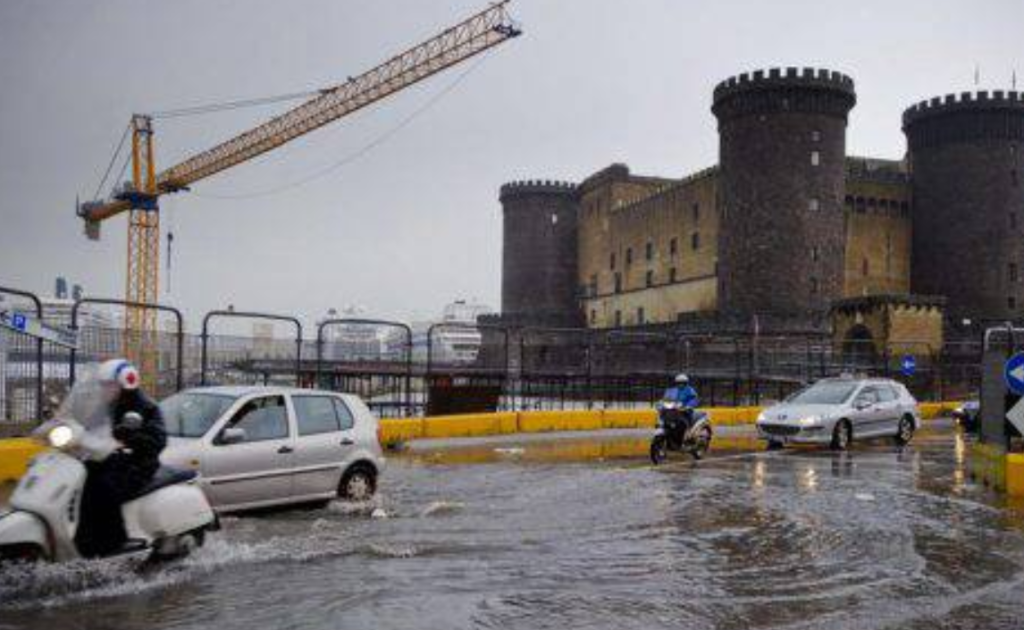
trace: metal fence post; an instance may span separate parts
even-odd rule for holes
[[[36,417],[37,421],[42,419],[43,413],[43,391],[44,369],[43,355],[44,351],[44,343],[42,338],[37,338],[35,343],[36,349],[36,364],[37,380],[36,387]],[[39,297],[35,294],[30,292],[17,289],[0,286],[0,294],[6,294],[18,296],[26,298],[33,302],[36,312],[37,319],[42,323],[44,315],[42,303]]]

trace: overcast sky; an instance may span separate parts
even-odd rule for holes
[[[375,316],[404,319],[430,318],[454,298],[478,299],[499,307],[501,224],[498,188],[504,181],[534,177],[578,180],[613,161],[626,161],[635,172],[677,177],[717,162],[716,124],[709,110],[713,85],[734,73],[771,66],[824,66],[852,74],[859,94],[848,134],[849,153],[898,159],[905,151],[899,116],[907,105],[927,97],[973,88],[975,64],[980,67],[982,88],[1008,88],[1015,65],[1024,84],[1024,1],[856,0],[693,1],[689,0],[517,0],[510,6],[526,35],[489,53],[481,64],[458,67],[277,151],[195,185],[195,193],[163,198],[163,223],[176,233],[170,294],[161,289],[161,300],[198,313],[232,304],[241,309],[299,313],[312,319],[332,307],[360,304]],[[74,213],[75,195],[91,196],[131,113],[299,91],[340,83],[487,5],[480,0],[163,0],[0,0],[0,283],[51,294],[55,275],[64,275],[97,296],[121,296],[124,288],[125,218],[106,223],[100,243],[86,241]],[[156,122],[157,167],[166,167],[282,110],[276,107]],[[282,188],[372,145],[373,149],[327,176],[277,194],[223,199]]]

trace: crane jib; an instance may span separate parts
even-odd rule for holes
[[[77,213],[89,224],[95,224],[131,209],[155,210],[159,195],[186,189],[191,184],[265,153],[378,101],[521,34],[520,30],[504,10],[508,0],[494,5],[376,67],[338,86],[321,91],[318,96],[262,124],[220,144],[189,158],[157,175],[154,194],[123,191],[110,200],[82,204]]]

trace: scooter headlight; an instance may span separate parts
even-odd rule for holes
[[[72,442],[74,435],[73,429],[66,425],[58,425],[49,431],[47,438],[50,445],[55,448],[63,448],[67,446]]]

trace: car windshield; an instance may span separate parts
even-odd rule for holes
[[[857,383],[841,382],[819,382],[792,395],[786,402],[797,404],[840,404],[847,401],[857,387]]]
[[[237,399],[233,396],[220,394],[189,392],[182,392],[165,399],[160,405],[163,414],[167,432],[169,436],[192,438],[200,437],[206,433],[217,419],[221,417],[231,404]]]

